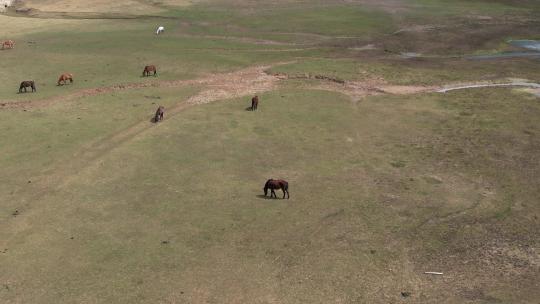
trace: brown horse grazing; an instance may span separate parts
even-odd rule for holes
[[[148,65],[147,67],[146,65],[143,71],[143,76],[150,76],[150,73],[153,72],[153,75],[156,76],[157,74],[157,70],[155,66],[153,65]]]
[[[27,92],[27,87],[31,87],[33,93],[37,91],[35,85],[34,81],[22,81],[20,85],[19,92],[20,94],[24,88],[24,92]]]
[[[163,106],[159,106],[157,110],[154,118],[154,122],[156,122],[156,123],[162,120],[163,120],[164,116],[164,112],[165,108]]]
[[[9,40],[5,40],[7,41],[2,42],[2,49],[10,49],[14,48],[15,43],[13,42],[15,41]]]
[[[69,79],[70,83],[73,83],[73,75],[69,73],[65,73],[61,75],[58,80],[58,86],[60,86],[63,81],[63,85],[65,85]]]
[[[259,101],[259,99],[257,95],[253,97],[251,101],[251,110],[253,111],[257,110],[258,105]]]
[[[264,191],[264,195],[267,196],[267,192],[269,188],[271,191],[270,197],[274,197],[277,198],[277,196],[274,190],[277,189],[281,189],[283,192],[283,199],[285,199],[285,195],[287,195],[287,199],[289,199],[288,184],[288,182],[284,180],[279,179],[279,180],[278,180],[271,179],[267,180],[263,189]]]

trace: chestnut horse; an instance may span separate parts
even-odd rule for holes
[[[153,72],[153,75],[156,76],[157,74],[157,70],[155,66],[153,65],[148,65],[147,67],[146,65],[143,71],[143,76],[150,76],[150,73]]]
[[[257,95],[253,97],[251,101],[251,110],[253,111],[257,110],[258,105],[259,101],[259,99]]]
[[[2,43],[2,49],[6,49],[6,48],[10,49],[14,48],[15,43],[13,43],[15,42],[11,40],[7,40]]]
[[[19,93],[22,93],[22,89],[24,88],[24,92],[27,92],[27,87],[31,87],[33,93],[37,91],[35,85],[34,81],[24,81],[20,83]]]
[[[288,182],[284,180],[278,179],[279,180],[270,179],[268,180],[267,180],[263,189],[264,191],[264,195],[267,196],[268,189],[272,190],[271,191],[270,197],[274,197],[277,198],[277,196],[274,190],[277,189],[281,189],[283,192],[283,199],[285,199],[285,195],[287,195],[287,199],[289,199],[288,184]]]
[[[154,118],[154,122],[156,123],[162,120],[163,120],[164,116],[164,112],[165,108],[163,106],[159,106],[157,110]]]
[[[63,81],[63,85],[65,85],[69,79],[70,83],[73,83],[73,75],[69,73],[65,73],[61,75],[58,80],[58,86],[60,86]]]

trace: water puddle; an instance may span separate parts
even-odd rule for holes
[[[445,93],[450,91],[468,89],[478,88],[495,87],[524,87],[536,90],[540,89],[540,84],[528,82],[511,82],[509,83],[505,83],[483,84],[479,84],[460,86],[450,87],[446,87],[436,91],[440,93]]]
[[[526,49],[533,51],[540,52],[540,41],[532,40],[510,40],[509,43],[510,45]]]
[[[422,54],[413,52],[401,52],[400,55],[401,58],[409,59],[412,58],[418,58],[423,57]]]
[[[521,48],[529,51],[530,52],[522,51],[504,52],[493,54],[480,55],[466,56],[465,59],[476,60],[489,60],[496,59],[519,58],[536,58],[540,59],[540,41],[534,40],[511,40],[507,43],[513,46]]]

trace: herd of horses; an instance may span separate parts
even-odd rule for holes
[[[271,179],[267,180],[263,189],[265,198],[270,190],[270,198],[277,198],[275,190],[281,189],[283,193],[283,199],[289,199],[288,182],[280,179]],[[28,80],[20,82],[19,93],[27,92],[27,88],[31,88],[31,92],[37,92],[36,86],[34,80]],[[69,73],[64,73],[60,75],[57,84],[58,86],[65,85],[69,82],[73,84],[73,74]],[[153,65],[148,65],[144,67],[143,73],[143,77],[147,77],[151,75],[157,76],[157,68]],[[153,121],[157,123],[163,120],[165,109],[163,106],[159,106],[155,113]],[[250,110],[254,111],[258,109],[259,98],[256,94],[251,100],[251,105]],[[10,49],[14,48],[15,43],[11,40],[2,42],[2,49]],[[159,34],[164,31],[164,27],[159,27],[155,34]]]
[[[36,86],[34,81],[32,80],[21,81],[19,88],[19,93],[22,93],[24,89],[25,94],[27,92],[27,88],[31,88],[32,93],[33,92],[37,92]],[[63,73],[59,78],[57,84],[59,86],[67,84],[67,80],[68,81],[73,84],[73,74],[69,73]]]

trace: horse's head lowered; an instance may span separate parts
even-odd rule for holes
[[[264,188],[263,188],[265,196],[267,195],[268,190],[270,187],[270,182],[274,180],[273,179],[269,179],[265,184]]]

